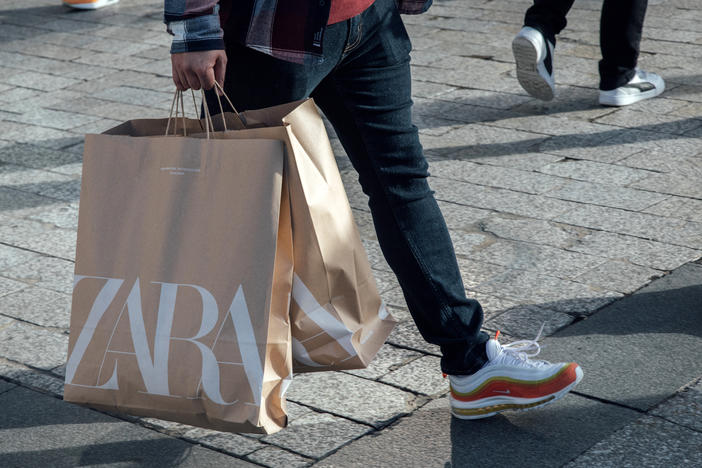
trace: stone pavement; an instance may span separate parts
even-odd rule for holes
[[[291,424],[284,432],[262,437],[218,433],[156,420],[107,415],[61,402],[75,245],[83,134],[103,131],[126,119],[164,116],[172,100],[168,38],[161,21],[162,1],[123,0],[116,6],[94,12],[72,12],[52,0],[1,0],[0,9],[0,466],[75,465],[206,466],[483,466],[519,462],[527,466],[702,466],[702,183],[702,10],[697,0],[650,0],[639,65],[664,76],[668,88],[661,97],[625,108],[607,108],[597,105],[599,0],[577,0],[556,50],[557,99],[546,104],[527,97],[516,81],[510,45],[529,0],[437,0],[428,14],[405,18],[413,44],[415,117],[433,176],[431,182],[453,236],[466,289],[486,307],[486,330],[500,330],[510,338],[532,338],[545,321],[547,359],[578,359],[587,374],[577,391],[546,409],[470,423],[451,420],[445,404],[447,387],[439,372],[437,347],[425,344],[412,324],[397,283],[379,251],[364,196],[336,138],[339,165],[383,297],[400,323],[368,370],[296,376],[289,392]]]

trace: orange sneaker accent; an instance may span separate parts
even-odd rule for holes
[[[493,339],[497,340],[498,340],[498,339],[500,335],[500,330],[497,330],[495,334],[495,338]]]
[[[453,398],[459,401],[468,402],[501,395],[506,395],[517,398],[537,398],[556,393],[576,381],[577,377],[576,373],[577,363],[570,363],[557,373],[549,378],[534,382],[520,381],[520,380],[501,377],[487,380],[484,384],[472,392],[464,393],[458,392],[451,388],[451,394]]]

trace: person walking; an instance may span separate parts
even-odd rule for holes
[[[623,106],[654,97],[662,93],[665,87],[663,79],[657,74],[638,69],[637,64],[643,25],[647,6],[647,0],[604,0],[601,12],[600,25],[600,45],[602,57],[599,63],[600,84],[599,103],[608,106]],[[557,36],[567,25],[566,16],[575,0],[534,0],[534,4],[526,12],[523,27],[512,42],[519,83],[529,94],[539,99],[548,101],[554,98],[555,92],[553,57]]]
[[[441,370],[450,377],[452,415],[467,419],[483,418],[510,409],[526,409],[547,404],[565,395],[582,379],[582,370],[576,363],[551,363],[530,359],[540,351],[536,339],[503,345],[481,330],[483,311],[478,301],[467,299],[449,233],[427,180],[428,170],[416,128],[411,121],[410,41],[399,13],[421,13],[430,7],[431,0],[233,0],[165,0],[165,20],[173,37],[171,53],[174,82],[178,89],[212,89],[217,80],[239,110],[262,108],[312,97],[333,126],[357,173],[363,190],[367,195],[380,247],[398,279],[411,314],[424,340],[441,347]],[[215,100],[210,102],[209,109],[220,109]],[[212,90],[207,99],[217,99]]]

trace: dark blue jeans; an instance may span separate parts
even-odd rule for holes
[[[602,59],[599,64],[601,90],[611,90],[624,85],[634,76],[638,58],[642,31],[648,0],[604,0],[601,13],[600,28],[600,46],[602,54]],[[575,0],[534,0],[534,5],[526,11],[524,24],[542,32],[555,45],[555,36],[565,28],[567,22],[566,17]]]
[[[324,59],[312,67],[279,60],[227,40],[228,65],[225,84],[225,90],[239,110],[263,108],[312,96],[334,127],[359,177],[360,184],[367,195],[380,246],[386,259],[398,278],[410,311],[421,334],[428,342],[442,346],[442,371],[451,374],[471,374],[486,362],[484,344],[489,337],[480,330],[484,314],[479,303],[466,297],[455,255],[445,222],[427,182],[428,168],[411,115],[410,41],[393,0],[377,0],[370,8],[352,19],[329,26],[324,34]],[[209,109],[218,109],[215,98],[210,95]]]

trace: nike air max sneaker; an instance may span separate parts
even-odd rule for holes
[[[625,106],[639,101],[657,96],[663,92],[665,88],[664,80],[657,74],[637,69],[635,75],[628,83],[613,90],[600,91],[599,101],[601,105],[614,106]]]
[[[539,353],[540,347],[536,340],[524,340],[502,346],[495,338],[486,342],[488,361],[477,373],[466,376],[450,376],[450,401],[452,416],[463,419],[476,419],[485,418],[507,410],[526,410],[540,407],[553,402],[563,397],[580,382],[583,376],[583,371],[575,362],[553,364],[546,361],[530,359]]]
[[[512,45],[517,71],[517,77],[520,84],[530,95],[542,100],[548,101],[553,99],[555,94],[555,87],[553,67],[553,55],[554,45],[547,40],[540,31],[531,27],[524,26],[513,40]]]
[[[64,4],[70,7],[78,9],[98,9],[116,3],[120,0],[63,0]]]

